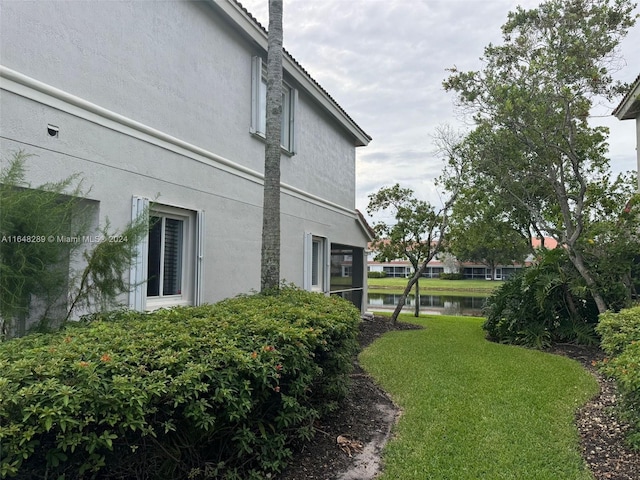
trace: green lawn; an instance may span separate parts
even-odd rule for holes
[[[425,278],[420,280],[420,288],[422,293],[435,292],[439,294],[454,293],[460,294],[461,291],[466,295],[472,296],[473,294],[486,295],[490,294],[495,289],[504,283],[500,281],[472,280],[451,280],[429,279]],[[376,293],[382,292],[393,293],[402,293],[407,284],[408,280],[403,278],[369,278],[367,282],[369,291]]]
[[[401,316],[405,321],[419,323],[427,329],[395,332],[385,335],[360,354],[361,363],[404,410],[393,439],[385,448],[383,459],[385,467],[381,480],[459,480],[498,479],[531,480],[585,480],[593,478],[580,457],[577,431],[573,423],[574,412],[598,391],[597,381],[576,362],[562,357],[521,348],[491,343],[485,340],[481,327],[482,319],[463,317],[427,317],[416,319],[410,316]]]

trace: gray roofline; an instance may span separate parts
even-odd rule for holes
[[[614,110],[612,114],[620,120],[624,120],[637,118],[640,114],[640,74],[631,85],[629,90],[620,103]]]
[[[363,232],[366,236],[368,242],[373,242],[376,237],[376,234],[372,227],[369,224],[364,216],[360,211],[361,210],[355,209],[356,214],[358,223]]]
[[[372,139],[320,85],[310,75],[284,48],[283,70],[309,93],[322,108],[339,121],[342,126],[356,139],[356,146],[366,146]],[[240,31],[246,37],[255,43],[266,55],[267,49],[267,31],[237,0],[206,0],[219,11],[223,12],[226,16]]]

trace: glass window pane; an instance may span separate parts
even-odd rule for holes
[[[159,288],[160,277],[161,255],[162,220],[161,218],[152,216],[150,219],[151,226],[149,233],[148,259],[147,284],[147,296],[159,296],[160,293]]]
[[[281,145],[288,150],[289,146],[289,108],[290,108],[288,100],[289,97],[288,92],[283,91],[282,96],[282,105],[281,128]]]
[[[311,282],[312,286],[319,286],[319,270],[320,248],[320,242],[316,241],[312,241],[312,249]]]
[[[183,221],[174,219],[167,218],[165,222],[164,257],[163,280],[163,295],[174,295],[181,294],[182,264]]]

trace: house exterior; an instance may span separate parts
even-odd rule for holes
[[[33,155],[26,164],[29,183],[38,185],[80,173],[86,185],[91,187],[86,200],[97,208],[96,228],[107,220],[118,229],[147,209],[156,221],[140,246],[136,264],[131,266],[130,283],[138,286],[122,301],[133,309],[146,310],[175,305],[198,305],[259,289],[264,155],[266,30],[235,0],[149,2],[133,1],[43,2],[2,1],[0,57],[0,144],[3,163],[10,152],[21,150]],[[309,290],[342,294],[362,309],[366,300],[366,247],[372,236],[355,207],[355,148],[366,146],[371,139],[291,55],[285,52],[283,63],[283,90],[284,110],[281,165],[281,278]],[[353,261],[349,276],[333,283],[331,266],[347,256]]]
[[[437,278],[444,273],[462,273],[466,279],[506,280],[523,268],[531,264],[535,258],[530,254],[523,263],[515,263],[507,265],[498,265],[492,269],[483,264],[470,262],[460,262],[453,255],[446,253],[439,253],[428,264],[422,277],[427,278]],[[386,277],[401,278],[407,278],[412,276],[414,272],[413,265],[407,260],[395,260],[387,262],[380,262],[375,259],[376,253],[371,246],[367,258],[367,272],[384,273]],[[550,237],[544,237],[544,248],[551,249],[556,248],[558,244],[556,240]],[[539,238],[532,238],[532,247],[536,249],[543,248],[543,244]]]
[[[425,271],[422,276],[424,278],[439,278],[442,273],[462,273],[466,279],[506,280],[524,266],[523,264],[505,265],[499,265],[493,270],[485,265],[468,262],[459,262],[454,258],[450,261],[436,257],[429,262]],[[408,278],[412,276],[415,271],[409,261],[403,260],[396,260],[389,262],[378,262],[370,255],[367,266],[368,272],[383,272],[386,277],[401,278]]]
[[[636,126],[636,150],[638,170],[640,172],[640,74],[632,84],[629,90],[621,102],[612,113],[620,120],[635,120]],[[639,183],[638,188],[640,192],[640,176],[638,178]]]

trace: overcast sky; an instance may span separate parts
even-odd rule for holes
[[[369,146],[357,148],[357,184],[356,207],[366,214],[367,196],[383,186],[397,183],[413,189],[418,197],[437,205],[439,199],[432,182],[440,174],[442,162],[434,153],[432,136],[439,125],[448,124],[457,130],[470,127],[454,105],[454,94],[443,91],[442,82],[447,76],[446,69],[455,66],[464,71],[481,68],[479,58],[488,42],[501,43],[500,29],[510,11],[518,5],[528,8],[535,8],[540,2],[529,0],[284,0],[284,46],[294,57],[373,139]],[[609,137],[611,164],[614,171],[636,170],[635,127],[632,121],[621,122],[609,115],[618,102],[600,106],[593,121],[611,128]],[[617,79],[630,82],[640,73],[640,25],[636,25],[622,43],[621,52],[626,62],[616,75]],[[268,24],[268,0],[239,0],[266,28]]]

